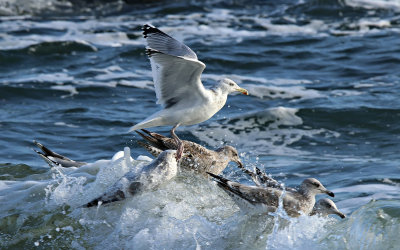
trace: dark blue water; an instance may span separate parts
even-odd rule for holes
[[[218,249],[231,248],[335,248],[394,249],[399,246],[398,236],[400,216],[400,145],[400,2],[394,1],[343,0],[339,1],[237,1],[115,2],[95,1],[87,3],[41,0],[34,3],[17,2],[0,3],[0,125],[0,200],[10,205],[1,209],[1,227],[0,242],[2,247],[49,247],[130,248],[134,242],[138,248],[190,248]],[[107,212],[98,218],[90,218],[91,223],[73,224],[80,219],[89,220],[87,212],[59,205],[51,209],[42,209],[52,196],[44,193],[46,186],[57,177],[31,149],[34,139],[73,159],[89,162],[110,158],[128,145],[134,158],[148,154],[136,142],[139,136],[127,133],[129,127],[161,108],[156,105],[149,62],[144,52],[145,42],[141,35],[141,26],[146,23],[152,24],[187,44],[207,66],[203,75],[203,83],[208,86],[223,77],[229,77],[250,91],[250,96],[230,96],[225,107],[210,120],[198,125],[178,128],[179,137],[213,148],[225,143],[237,147],[248,168],[256,165],[287,185],[297,186],[305,177],[315,177],[336,193],[335,202],[350,218],[342,221],[333,218],[329,221],[297,221],[284,230],[263,231],[259,222],[248,222],[246,215],[240,214],[233,203],[226,213],[223,208],[228,199],[214,187],[212,200],[202,191],[210,189],[208,182],[201,182],[195,192],[204,200],[191,209],[191,195],[182,197],[188,203],[177,205],[187,217],[163,212],[168,223],[157,221],[149,214],[153,221],[124,221],[121,216],[132,214],[129,208]],[[223,172],[236,180],[250,183],[232,164]],[[42,184],[33,189],[39,194],[33,198],[29,180],[37,180]],[[168,237],[167,227],[180,232],[181,237]],[[167,135],[170,127],[159,127],[152,130]],[[66,229],[57,231],[53,221],[59,221]],[[12,200],[16,191],[24,193],[23,198]],[[22,209],[25,203],[33,203],[33,209]],[[255,244],[251,236],[262,234]],[[204,205],[215,213],[203,212]],[[226,201],[213,203],[215,197]],[[113,237],[107,238],[101,232],[107,232]],[[112,245],[107,244],[117,239],[121,241]],[[101,240],[95,235],[100,235],[108,240]]]

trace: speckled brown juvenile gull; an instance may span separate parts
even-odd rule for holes
[[[224,146],[214,151],[206,148],[200,145],[190,141],[182,140],[185,150],[180,163],[180,168],[184,170],[192,170],[203,175],[207,175],[206,171],[217,175],[221,173],[231,161],[237,163],[239,167],[243,167],[236,149],[231,146]],[[154,156],[158,156],[162,151],[170,149],[176,150],[178,148],[178,144],[174,139],[143,129],[143,133],[135,131],[145,139],[147,143],[139,142],[138,143],[145,148]]]
[[[282,195],[283,202],[283,206],[287,214],[292,217],[297,217],[303,214],[307,215],[311,213],[315,203],[315,196],[318,194],[327,194],[333,197],[334,195],[331,191],[327,190],[319,181],[313,178],[308,178],[303,181],[298,190],[289,190],[285,191],[281,189],[270,187],[249,186],[228,180],[220,176],[209,173],[215,180],[221,188],[234,198],[235,202],[239,205],[240,208],[257,207],[269,212],[275,212],[279,204],[279,199]]]
[[[40,143],[34,140],[33,142],[36,146],[40,148],[42,152],[40,152],[34,149],[32,149],[52,167],[54,163],[56,165],[60,165],[64,167],[78,167],[88,164],[84,162],[75,161],[68,158],[53,151],[52,151]]]
[[[251,178],[256,185],[260,187],[269,187],[281,189],[283,190],[283,186],[277,181],[263,172],[257,167],[255,167],[255,172],[249,170],[241,166],[242,171],[251,177]],[[314,215],[318,214],[321,215],[326,216],[330,214],[335,214],[341,217],[342,219],[346,217],[343,213],[338,210],[334,202],[328,198],[324,198],[317,201],[314,206],[311,213],[308,215]],[[292,190],[296,189],[289,187],[285,187],[285,191]]]

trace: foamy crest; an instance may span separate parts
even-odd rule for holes
[[[258,85],[250,84],[245,84],[242,86],[248,90],[250,95],[258,97],[263,99],[265,98],[274,99],[278,98],[287,99],[310,99],[324,97],[318,91],[310,89],[305,89],[304,87],[300,86],[285,87],[267,86]]]
[[[345,193],[350,193],[354,194],[359,193],[364,195],[356,196],[355,198],[345,199],[347,200],[337,202],[338,207],[341,207],[344,213],[348,213],[354,209],[360,206],[360,204],[366,204],[372,200],[381,199],[395,199],[399,197],[400,187],[395,185],[379,184],[361,184],[363,185],[358,185],[340,188],[337,188],[331,191],[336,194]]]
[[[352,213],[350,217],[342,222],[335,225],[332,225],[326,235],[320,243],[330,249],[341,249],[345,248],[352,249],[396,249],[400,242],[398,235],[400,228],[400,221],[398,216],[398,212],[400,208],[400,203],[398,199],[389,199],[387,200],[371,200],[366,204],[360,207]]]
[[[124,152],[117,152],[112,160],[100,160],[94,163],[88,164],[81,168],[75,169],[71,171],[59,166],[54,166],[55,173],[52,175],[56,183],[49,184],[47,188],[48,202],[50,205],[54,204],[59,206],[65,204],[75,207],[81,206],[89,202],[104,193],[104,191],[120,179],[123,175],[129,171],[138,171],[148,162],[136,161],[131,158],[129,148],[125,148]],[[89,172],[96,175],[94,176],[90,176]],[[94,179],[95,180],[89,183],[89,181]]]
[[[307,154],[307,152],[302,151],[291,148],[289,146],[305,137],[312,137],[319,134],[322,134],[327,137],[334,136],[338,136],[334,132],[323,129],[313,129],[299,128],[303,123],[302,119],[296,115],[297,109],[281,107],[267,109],[253,113],[248,113],[238,117],[234,117],[216,122],[208,123],[208,125],[197,125],[193,134],[203,141],[212,146],[217,147],[224,143],[231,144],[247,152],[251,152],[255,154],[275,154],[279,155],[292,154]]]
[[[94,246],[112,248],[128,248],[133,245],[140,248],[160,249],[164,248],[173,249],[180,247],[189,248],[214,246],[218,239],[228,233],[222,222],[226,221],[237,212],[237,208],[226,194],[214,185],[210,185],[208,180],[191,175],[187,175],[171,181],[154,190],[143,192],[130,199],[118,203],[100,207],[95,214],[88,209],[82,210],[82,214],[76,214],[82,218],[82,226],[89,226],[93,229],[85,237],[98,240]],[[90,223],[94,221],[105,221],[102,223]],[[99,236],[99,231],[104,233]],[[95,233],[96,235],[89,235]]]
[[[315,216],[301,216],[297,218],[291,218],[288,222],[280,219],[281,227],[271,233],[268,237],[267,245],[269,249],[319,249],[324,247],[320,244],[320,240],[324,239],[329,231],[330,230],[329,225],[336,220],[331,218],[326,218]]]
[[[383,9],[400,10],[400,2],[396,0],[344,0],[344,3],[349,6],[361,8],[372,9],[379,9],[379,8]]]

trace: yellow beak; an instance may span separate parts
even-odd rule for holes
[[[248,91],[245,89],[241,88],[237,88],[236,91],[240,92],[245,95],[249,95]]]

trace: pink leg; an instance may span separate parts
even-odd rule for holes
[[[184,146],[182,142],[175,133],[176,128],[181,124],[179,124],[175,125],[171,130],[171,133],[172,137],[178,145],[178,147],[176,155],[176,159],[178,162],[181,157],[182,157]]]

